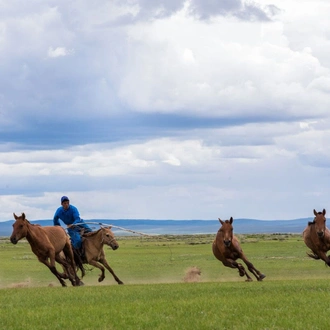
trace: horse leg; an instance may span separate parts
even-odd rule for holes
[[[55,266],[55,258],[51,258],[51,261],[49,262],[47,257],[45,258],[39,257],[38,260],[49,268],[50,270],[56,277],[59,281],[61,283],[62,287],[66,287],[66,283],[63,281],[63,277],[61,275],[57,270]]]
[[[239,271],[239,273],[241,277],[245,275],[247,277],[246,281],[249,282],[253,281],[252,279],[247,272],[241,263],[236,263],[238,262],[234,261],[234,264],[237,264],[237,267]]]
[[[231,259],[227,259],[222,263],[226,266],[232,268],[237,268],[239,272],[239,274],[242,278],[245,275],[247,278],[246,282],[247,280],[248,282],[252,281],[252,279],[246,271],[242,264],[236,262],[235,260]]]
[[[88,260],[88,264],[89,264],[101,270],[102,273],[99,276],[98,282],[102,282],[104,280],[105,276],[105,268],[99,264],[98,263],[97,261],[93,260]]]
[[[62,275],[60,272],[60,276],[63,278],[69,279],[72,285],[72,286],[83,285],[80,280],[77,276],[75,270],[75,268],[71,266],[71,264],[65,259],[64,258],[57,255],[55,258],[55,259],[63,268],[64,272]]]
[[[266,276],[256,269],[252,263],[248,260],[244,254],[243,252],[240,258],[241,258],[244,262],[247,266],[249,271],[255,276],[258,281],[262,281]]]
[[[319,256],[320,260],[321,258],[326,264],[326,265],[330,266],[330,259],[326,254],[326,252],[321,251],[320,253],[319,251],[317,255]]]
[[[110,273],[111,273],[118,284],[124,284],[116,275],[112,269],[109,265],[107,261],[104,256],[100,256],[102,257],[99,260],[99,262],[103,264]]]

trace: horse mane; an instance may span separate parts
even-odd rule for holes
[[[96,231],[88,232],[89,233],[85,233],[81,236],[86,237],[90,237],[96,235],[101,229],[101,228]]]
[[[24,220],[29,224],[29,225],[34,226],[40,227],[42,225],[38,224],[32,224],[29,220],[25,218]]]

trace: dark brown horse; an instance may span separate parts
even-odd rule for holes
[[[111,273],[118,284],[124,284],[116,275],[112,269],[109,265],[105,257],[103,246],[108,245],[114,250],[118,249],[119,245],[116,240],[110,226],[108,227],[101,227],[99,230],[88,233],[82,234],[83,240],[83,249],[85,253],[85,256],[83,260],[77,260],[77,256],[75,255],[77,265],[80,269],[82,273],[83,278],[85,274],[85,270],[82,263],[91,265],[101,270],[101,273],[98,280],[100,282],[104,280],[105,276],[105,268]]]
[[[325,217],[326,211],[324,208],[322,212],[318,212],[317,213],[315,209],[313,210],[315,217],[312,222],[308,222],[307,226],[303,232],[303,238],[305,243],[307,247],[311,249],[312,253],[307,253],[310,258],[317,259],[321,259],[325,261],[326,265],[330,266],[330,258],[326,254],[330,249],[330,232],[326,225],[326,219]]]
[[[251,262],[249,262],[247,258],[243,252],[241,248],[237,238],[233,234],[233,220],[232,216],[229,220],[222,221],[219,217],[218,219],[221,224],[222,225],[218,231],[215,239],[212,246],[214,256],[223,263],[224,266],[232,268],[237,268],[240,276],[246,276],[248,281],[252,281],[252,279],[249,275],[241,263],[235,262],[238,258],[242,259],[247,266],[249,271],[256,277],[259,282],[266,276],[256,269]]]
[[[67,285],[63,279],[69,278],[73,286],[79,285],[83,284],[78,277],[75,270],[76,266],[75,267],[73,252],[71,246],[70,240],[64,229],[59,226],[43,226],[31,224],[25,217],[24,212],[20,217],[13,213],[14,217],[16,221],[13,225],[13,231],[10,240],[15,245],[21,238],[26,238],[30,245],[33,252],[41,263],[45,264],[56,277],[64,288]],[[63,269],[65,269],[65,273],[59,273],[55,266],[55,260],[62,265]],[[64,258],[59,256],[63,253]]]

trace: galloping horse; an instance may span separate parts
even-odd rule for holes
[[[41,263],[45,264],[56,277],[64,288],[67,285],[63,279],[69,278],[73,286],[83,285],[76,273],[73,252],[71,246],[70,240],[64,229],[59,226],[43,226],[31,224],[26,218],[24,212],[20,217],[13,213],[14,217],[16,221],[13,225],[13,231],[10,239],[11,243],[16,244],[21,238],[26,238],[30,245],[31,249]],[[63,269],[65,269],[65,273],[59,273],[55,266],[55,260],[62,265]],[[60,257],[62,250],[65,258]]]
[[[247,266],[249,271],[256,277],[258,281],[262,281],[266,276],[256,269],[251,262],[249,262],[247,258],[243,252],[241,248],[237,238],[233,234],[233,220],[232,216],[229,220],[222,221],[219,217],[218,219],[221,224],[222,225],[218,231],[215,239],[212,246],[214,256],[223,263],[224,266],[232,268],[237,268],[240,276],[246,276],[248,281],[252,281],[252,279],[249,275],[245,269],[242,264],[235,262],[238,258],[242,259]]]
[[[104,244],[108,245],[114,250],[118,249],[119,246],[115,238],[110,226],[108,227],[101,227],[99,230],[83,234],[83,245],[85,253],[85,257],[83,260],[79,260],[75,254],[76,265],[80,268],[83,278],[85,274],[85,270],[82,263],[91,265],[101,270],[101,273],[98,280],[100,282],[104,280],[105,276],[105,268],[111,273],[118,284],[124,284],[116,275],[112,269],[109,265],[105,257],[104,249],[103,248]]]
[[[326,225],[326,219],[325,217],[326,211],[324,208],[322,212],[318,212],[317,213],[315,209],[313,210],[315,217],[313,221],[308,223],[307,227],[303,230],[303,238],[306,246],[312,250],[312,253],[307,253],[310,258],[317,259],[321,259],[325,261],[326,265],[330,266],[330,258],[326,254],[330,249],[330,232]]]

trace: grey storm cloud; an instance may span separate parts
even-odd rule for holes
[[[199,0],[179,1],[173,0],[169,1],[159,0],[136,0],[135,2],[129,1],[121,1],[116,4],[122,6],[136,4],[138,13],[136,15],[130,14],[131,15],[126,14],[117,18],[116,23],[126,24],[140,20],[159,19],[167,17],[182,9],[187,5],[189,9],[190,14],[201,20],[207,20],[216,16],[227,16],[232,15],[242,20],[253,21],[255,20],[268,21],[280,11],[275,5],[268,5],[264,7],[255,2],[240,0]]]
[[[191,0],[191,12],[202,20],[206,20],[218,15],[224,16],[231,15],[243,20],[251,21],[258,20],[263,21],[267,21],[271,19],[271,16],[277,13],[276,6],[271,6],[269,10],[267,5],[264,9],[256,2],[248,2],[240,0]]]

